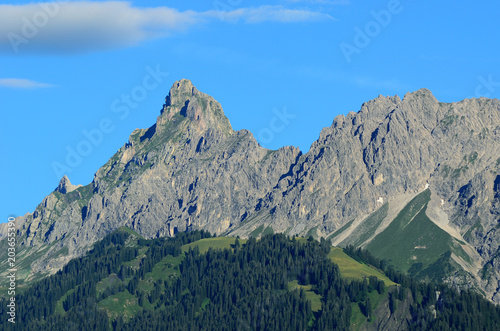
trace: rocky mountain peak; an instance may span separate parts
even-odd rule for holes
[[[226,134],[231,134],[233,130],[229,121],[225,115],[220,104],[212,97],[197,90],[190,80],[184,79],[175,82],[170,90],[159,118],[158,117],[157,126],[171,122],[177,122],[178,120],[189,119],[189,123],[194,124],[196,129],[200,133],[210,128],[218,130]]]
[[[182,79],[175,82],[172,86],[166,99],[165,107],[168,107],[178,105],[183,106],[185,101],[186,101],[193,97],[198,91],[193,85],[191,81],[187,79]]]
[[[61,178],[58,187],[54,190],[63,194],[66,194],[73,191],[78,188],[82,186],[83,185],[72,185],[68,177],[66,175]]]
[[[403,99],[404,101],[407,97],[411,97],[428,98],[433,99],[437,101],[437,100],[434,96],[431,91],[425,88],[422,88],[413,92],[407,92],[404,97]]]
[[[436,98],[431,91],[425,88],[422,88],[416,91],[406,93],[403,98],[402,103],[405,107],[407,111],[412,111],[416,115],[423,111],[436,109],[440,102]]]

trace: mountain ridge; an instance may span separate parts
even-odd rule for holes
[[[248,237],[270,232],[327,237],[338,243],[349,238],[342,231],[351,232],[367,224],[366,220],[388,202],[387,215],[371,220],[368,228],[379,234],[414,197],[429,187],[435,200],[443,202],[433,205],[434,222],[446,224],[466,240],[465,246],[480,256],[482,270],[472,276],[491,300],[498,302],[499,259],[496,254],[500,240],[496,228],[497,218],[500,213],[500,177],[498,173],[500,161],[500,102],[496,99],[467,99],[454,103],[440,103],[427,88],[405,94],[404,98],[380,96],[363,104],[359,112],[336,116],[331,126],[324,128],[307,153],[289,146],[273,151],[261,147],[248,130],[234,131],[218,102],[197,90],[188,79],[174,83],[155,124],[149,128],[134,130],[128,141],[95,175],[92,183],[65,193],[56,191],[47,196],[34,212],[17,219],[20,240],[26,256],[40,256],[30,264],[29,278],[38,272],[53,272],[71,257],[83,254],[91,244],[119,226],[127,225],[147,238],[171,236],[180,231],[202,229],[221,234]]]

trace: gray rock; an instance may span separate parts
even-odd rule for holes
[[[137,129],[111,159],[96,172],[91,184],[75,188],[65,176],[57,189],[42,201],[35,211],[17,219],[21,257],[31,264],[31,270],[26,272],[26,279],[38,273],[53,273],[70,259],[87,251],[93,243],[120,226],[129,226],[147,238],[171,236],[180,231],[203,229],[218,234],[248,236],[270,232],[327,237],[351,221],[354,226],[378,209],[382,200],[392,205],[402,196],[414,196],[429,185],[433,194],[443,201],[442,210],[450,221],[450,227],[456,229],[479,258],[478,267],[474,272],[488,298],[500,303],[497,290],[500,277],[498,251],[500,239],[497,229],[500,211],[500,102],[496,99],[468,99],[455,103],[440,103],[426,88],[406,94],[402,100],[398,97],[379,97],[363,104],[359,112],[337,116],[330,127],[324,128],[307,153],[303,154],[296,147],[284,147],[274,151],[262,148],[248,130],[234,131],[218,102],[211,97],[198,91],[187,79],[173,84],[157,122],[148,129]],[[5,227],[1,227],[0,238],[6,234]]]
[[[65,175],[60,181],[58,187],[54,190],[63,194],[66,194],[71,192],[82,186],[83,185],[72,185],[68,177]]]

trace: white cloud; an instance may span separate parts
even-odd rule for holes
[[[167,35],[172,32],[183,30],[197,22],[196,13],[190,11],[181,13],[174,9],[164,8],[133,8],[130,3],[117,1],[101,2],[78,1],[63,3],[55,2],[39,4],[17,5],[0,5],[0,51],[11,53],[81,53],[90,51],[110,49],[135,45],[144,40]]]
[[[288,23],[314,21],[333,19],[329,14],[306,10],[288,9],[282,6],[263,6],[252,8],[243,8],[230,11],[216,11],[212,10],[204,12],[188,11],[180,12],[175,9],[165,7],[145,8],[132,6],[131,2],[115,1],[94,2],[88,1],[55,2],[19,5],[0,5],[0,53],[14,54],[33,53],[64,54],[92,52],[134,46],[145,40],[166,37],[174,33],[178,33],[196,25],[216,20],[242,21],[246,23],[275,22]]]
[[[51,84],[37,82],[32,80],[15,78],[6,78],[4,79],[0,79],[0,87],[18,88],[21,89],[30,89],[41,88],[51,87],[55,86]]]

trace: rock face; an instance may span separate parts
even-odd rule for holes
[[[379,97],[362,105],[360,112],[336,117],[331,126],[322,130],[319,138],[304,155],[295,147],[286,147],[273,151],[261,147],[248,130],[234,131],[218,102],[197,90],[187,79],[175,82],[155,124],[148,129],[136,129],[122,148],[96,173],[91,184],[76,188],[65,177],[54,192],[44,199],[34,212],[17,219],[21,256],[31,268],[25,275],[28,279],[38,272],[53,272],[73,257],[81,255],[97,240],[120,226],[129,226],[145,237],[172,236],[177,232],[192,229],[204,229],[218,234],[247,236],[273,232],[333,238],[334,243],[349,242],[349,235],[383,205],[388,202],[387,211],[380,224],[373,228],[374,234],[382,231],[410,200],[428,187],[432,193],[432,221],[462,243],[466,252],[477,261],[465,267],[489,298],[499,303],[500,260],[498,227],[500,210],[500,102],[495,99],[468,99],[455,103],[441,103],[427,90],[423,89],[405,95],[402,101],[399,97]],[[357,243],[365,246],[370,239]]]
[[[58,187],[54,190],[63,194],[66,194],[71,192],[82,186],[83,185],[72,185],[68,177],[65,175],[60,181]]]

